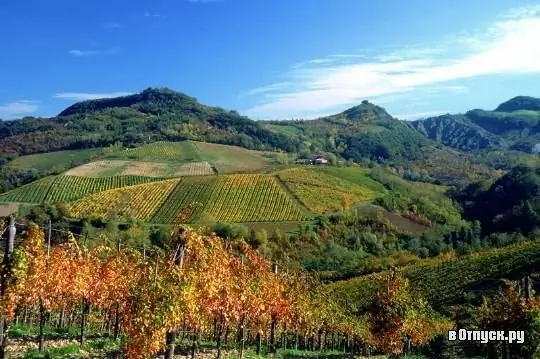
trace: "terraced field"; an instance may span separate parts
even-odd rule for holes
[[[171,192],[179,182],[179,179],[172,179],[163,181],[132,186],[100,192],[84,198],[75,202],[69,206],[71,215],[75,218],[87,217],[100,218],[114,218],[125,219],[134,218],[142,220],[150,220],[161,206]]]
[[[202,160],[207,161],[216,168],[219,173],[224,173],[247,172],[258,171],[270,167],[276,163],[275,158],[275,154],[249,150],[240,147],[217,144],[201,142],[192,142],[200,154]]]
[[[377,192],[367,186],[363,186],[325,172],[317,168],[310,168],[300,167],[285,170],[278,172],[277,176],[294,195],[308,208],[312,211],[318,213],[324,213],[330,211],[339,211],[343,210],[344,202],[354,203],[372,200],[376,196]],[[376,187],[373,183],[369,187]]]
[[[0,195],[0,203],[16,202],[21,203],[42,203],[45,199],[52,184],[55,180],[57,176],[49,176],[20,187]]]
[[[154,223],[173,223],[177,222],[192,223],[206,217],[219,221],[240,222],[281,221],[302,221],[307,219],[308,217],[279,184],[273,176],[261,174],[245,174],[241,175],[232,175],[194,178],[184,178],[178,185],[153,219]]]
[[[199,153],[191,141],[173,142],[169,142],[161,141],[138,147],[131,149],[127,149],[107,155],[106,158],[117,159],[132,160],[154,162],[174,162],[178,163],[195,162],[200,162],[201,160]]]

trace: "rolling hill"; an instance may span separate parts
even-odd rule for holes
[[[463,152],[473,148],[496,146],[504,140],[483,131],[480,124],[461,129],[460,125],[451,130],[438,130],[447,126],[447,121],[428,126],[423,131],[414,123],[395,119],[383,108],[367,101],[337,114],[312,120],[284,121],[254,121],[235,112],[202,104],[190,96],[165,88],[149,88],[139,93],[121,97],[86,101],[74,104],[53,118],[36,118],[28,117],[18,120],[0,122],[0,164],[9,164],[0,175],[6,184],[0,190],[4,191],[47,175],[55,174],[88,162],[78,163],[62,160],[56,168],[31,172],[12,161],[14,157],[44,153],[120,146],[132,149],[122,153],[108,154],[106,160],[127,161],[136,160],[150,163],[133,167],[128,163],[116,162],[105,165],[118,169],[100,174],[104,176],[124,174],[142,175],[151,172],[158,176],[173,176],[192,171],[197,174],[209,173],[206,161],[215,171],[225,173],[250,171],[258,164],[260,170],[266,167],[266,156],[253,156],[248,160],[245,152],[233,167],[231,159],[225,164],[219,163],[228,147],[209,147],[209,143],[274,153],[278,150],[300,156],[326,155],[340,160],[361,163],[375,162],[405,166],[416,171],[427,170],[434,179],[455,184],[465,184],[480,177],[485,178],[492,176],[489,166]],[[141,146],[157,146],[161,143],[181,142],[186,140],[194,141],[186,148],[163,148],[166,153],[143,154]],[[191,166],[168,171],[153,162],[172,162],[183,163],[201,162],[194,170]],[[453,173],[448,175],[446,166],[436,166],[440,163],[452,163]],[[528,145],[514,141],[516,148]],[[459,147],[458,153],[445,145]],[[231,158],[240,158],[233,152],[229,152]],[[181,157],[174,151],[183,151]],[[456,134],[461,139],[453,140]],[[104,167],[98,163],[95,167]]]

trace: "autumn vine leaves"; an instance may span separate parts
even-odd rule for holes
[[[72,239],[64,244],[56,246],[47,254],[43,232],[38,227],[30,227],[25,242],[15,250],[13,268],[1,309],[7,317],[13,319],[17,308],[34,308],[41,303],[44,312],[78,312],[81,318],[81,340],[84,340],[84,329],[90,313],[115,320],[122,330],[126,356],[130,358],[147,358],[162,351],[165,347],[167,333],[187,330],[192,333],[217,333],[218,343],[224,334],[234,330],[242,341],[247,327],[264,337],[268,337],[272,322],[283,331],[308,337],[323,330],[354,336],[354,326],[348,325],[351,320],[334,307],[322,291],[313,287],[307,278],[282,271],[276,274],[272,269],[272,264],[243,242],[226,243],[217,236],[203,236],[194,231],[185,232],[182,266],[176,260],[177,251],[169,255],[158,254],[145,256],[131,249],[120,250],[102,246],[89,250],[81,247]]]
[[[266,338],[270,350],[274,349],[279,337],[294,336],[297,345],[302,340],[310,349],[322,349],[329,340],[333,343],[335,335],[345,343],[359,343],[365,347],[373,347],[389,354],[401,354],[407,345],[423,345],[432,337],[452,328],[448,323],[434,316],[426,304],[412,295],[405,280],[394,273],[383,279],[369,311],[363,315],[351,315],[344,312],[333,300],[330,293],[304,273],[288,273],[285,269],[280,271],[243,241],[226,242],[214,235],[202,235],[195,231],[175,229],[171,234],[171,253],[142,254],[135,250],[100,246],[89,250],[78,245],[74,238],[47,251],[43,233],[38,227],[31,227],[24,242],[15,250],[12,269],[0,309],[7,318],[13,319],[17,309],[38,307],[41,327],[47,314],[58,313],[61,324],[64,313],[76,314],[80,321],[80,342],[84,341],[86,328],[90,320],[101,320],[103,324],[114,322],[114,338],[123,333],[124,351],[128,358],[140,359],[152,357],[167,348],[167,352],[174,352],[174,339],[178,332],[188,333],[194,344],[201,335],[216,341],[220,354],[221,343],[230,333],[234,333],[242,351],[247,336],[252,344]]]

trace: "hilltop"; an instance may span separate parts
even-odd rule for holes
[[[235,112],[200,104],[197,100],[186,95],[169,89],[157,89],[149,88],[138,94],[115,98],[86,101],[72,105],[53,118],[27,118],[11,121],[0,122],[0,153],[14,153],[22,155],[72,149],[107,146],[119,142],[126,146],[133,146],[160,140],[176,141],[190,139],[233,145],[240,145],[247,148],[272,150],[278,147],[292,152],[295,148],[286,137],[266,130],[256,122]]]

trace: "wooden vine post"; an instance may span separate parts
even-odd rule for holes
[[[173,260],[175,265],[179,266],[181,271],[183,267],[186,245],[186,230],[181,227],[174,229],[171,235],[172,239],[176,242],[176,249]],[[176,332],[171,331],[166,334],[166,348],[165,359],[173,359],[175,350]]]

